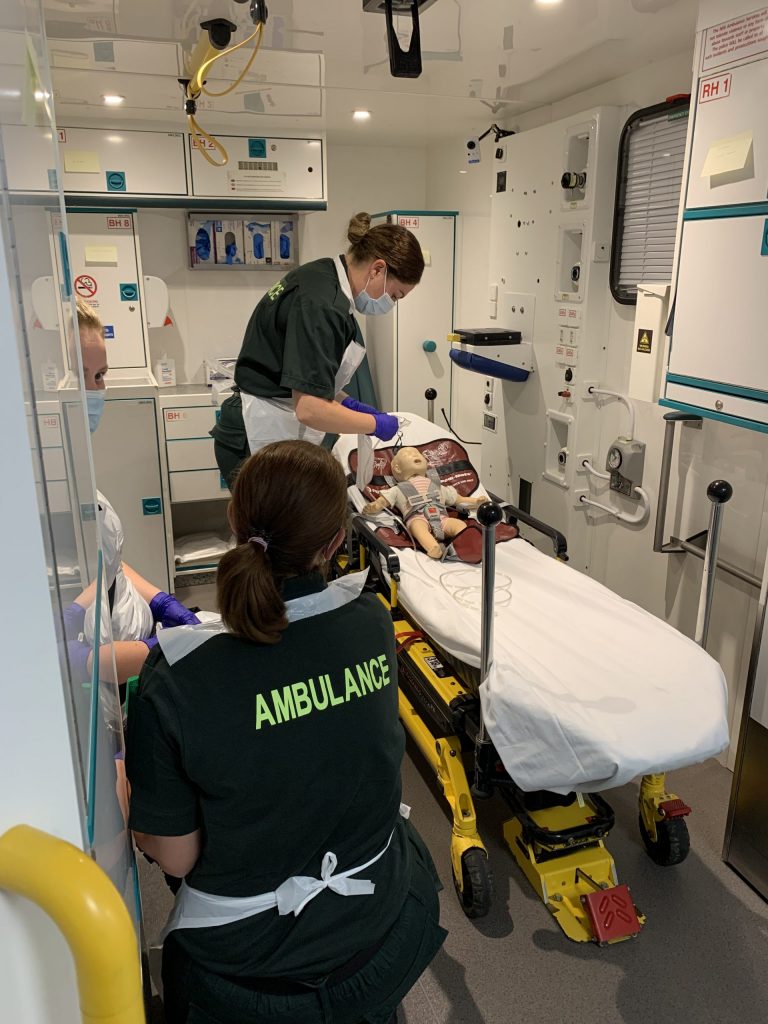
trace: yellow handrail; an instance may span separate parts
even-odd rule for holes
[[[145,1024],[140,963],[136,936],[130,916],[114,885],[98,865],[75,846],[30,826],[18,825],[0,836],[0,888],[17,894],[37,904],[58,926],[69,946],[75,962],[83,1024]]]

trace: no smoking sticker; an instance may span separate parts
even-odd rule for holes
[[[94,278],[89,275],[81,275],[75,278],[74,285],[75,293],[82,298],[87,299],[91,299],[96,293],[98,289],[97,283]]]

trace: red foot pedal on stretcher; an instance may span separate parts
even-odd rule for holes
[[[617,941],[634,936],[640,932],[641,926],[628,886],[621,884],[608,889],[598,891],[580,896],[590,922],[594,939],[600,945]]]

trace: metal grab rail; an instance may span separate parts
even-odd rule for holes
[[[492,502],[485,502],[478,508],[477,517],[482,527],[483,535],[481,582],[482,599],[481,618],[481,681],[486,682],[493,660],[493,634],[495,583],[495,543],[496,527],[503,519],[503,513],[499,505]],[[490,780],[493,752],[493,747],[487,733],[480,705],[480,722],[476,740],[474,781],[472,787],[472,794],[479,798],[488,798],[493,794]]]
[[[676,426],[678,422],[702,424],[702,416],[680,412],[671,412],[664,415],[665,430],[658,496],[653,549],[655,553],[673,554],[691,554],[700,559],[704,560],[706,556],[704,549],[695,545],[691,541],[672,536],[665,542],[665,529],[672,459],[673,455]],[[763,581],[759,577],[723,559],[715,558],[716,567],[759,590]]]
[[[732,497],[733,489],[728,481],[718,480],[711,483],[707,490],[707,496],[712,504],[705,556],[695,635],[695,642],[706,648],[714,589],[717,561],[717,557],[724,506]]]
[[[30,826],[19,825],[0,835],[0,887],[36,903],[58,926],[71,950],[75,963],[83,1024],[145,1024],[141,971],[137,938],[127,909],[107,875],[85,854],[75,846]]]

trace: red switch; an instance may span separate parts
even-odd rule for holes
[[[558,392],[558,396],[567,399],[571,399],[571,391],[567,389],[566,390],[562,390]]]

